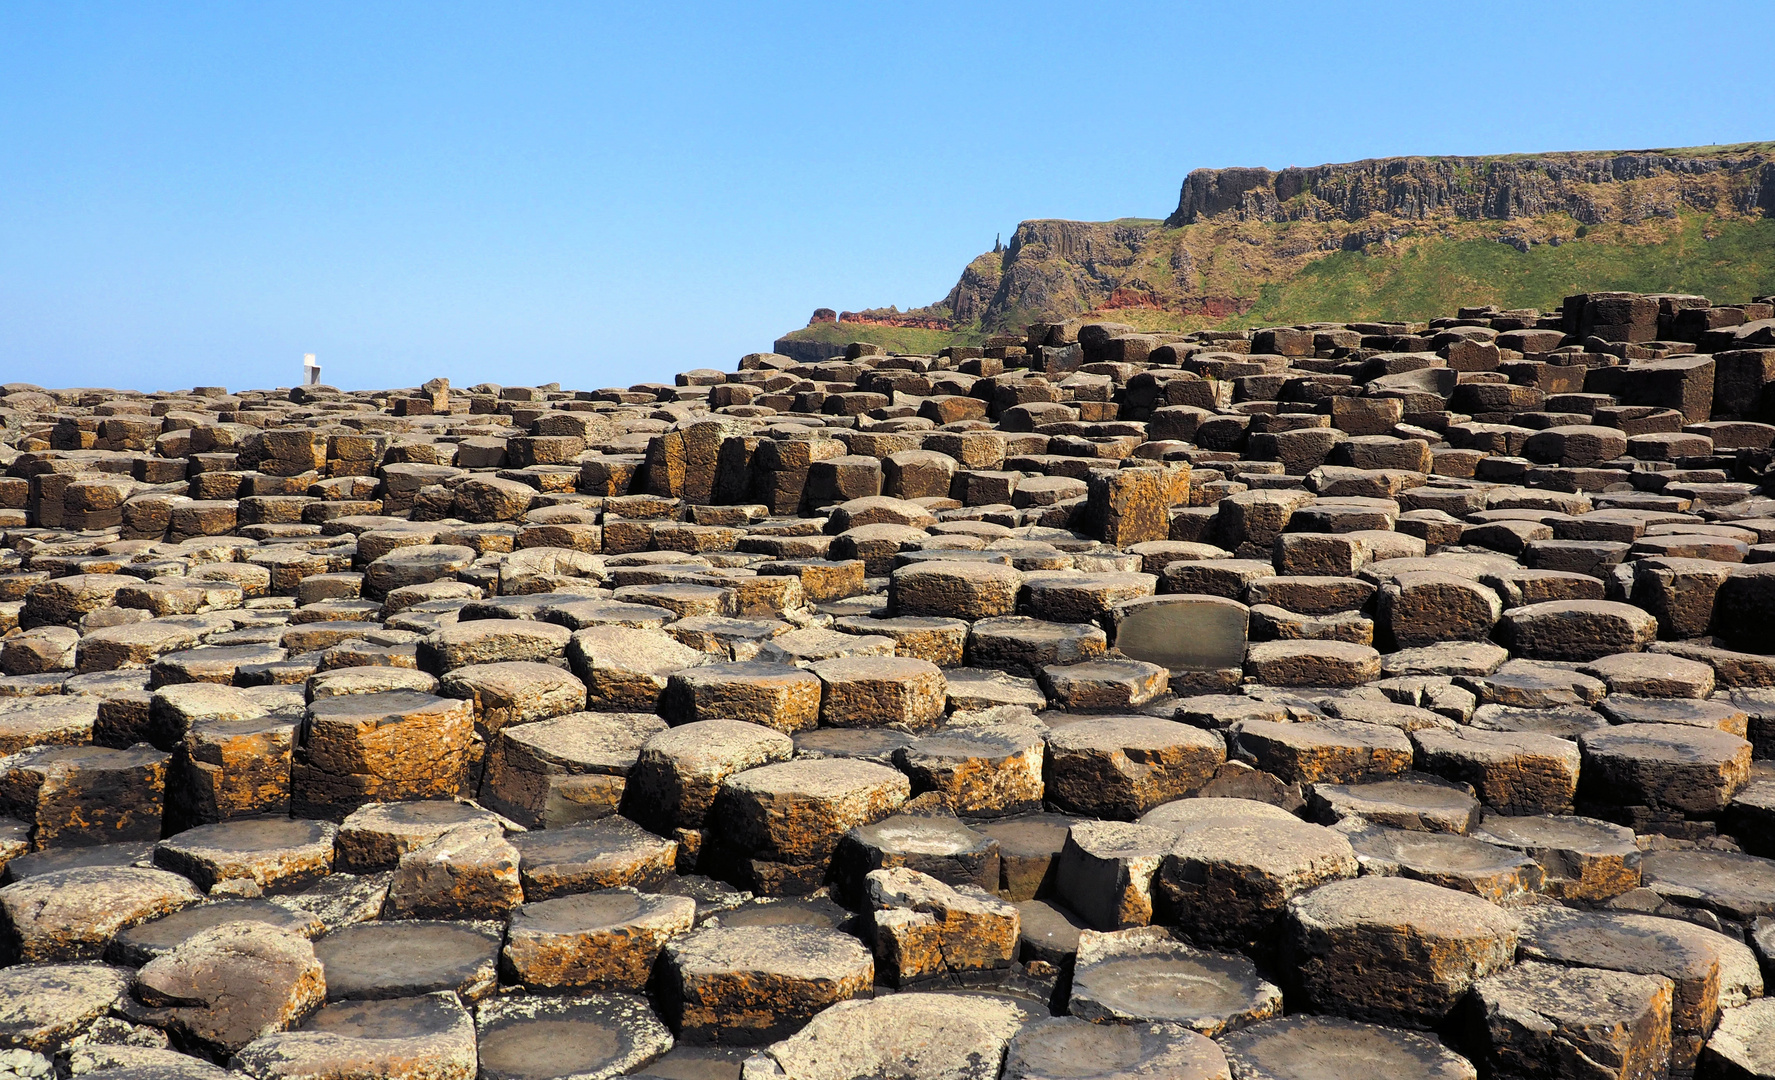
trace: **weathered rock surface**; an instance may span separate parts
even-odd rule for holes
[[[865,994],[873,984],[875,967],[869,950],[849,935],[811,926],[787,925],[704,929],[665,946],[665,1014],[681,1039],[695,1043],[758,1045],[788,1037],[828,1006]]]
[[[1217,1076],[1762,1075],[1775,901],[1774,486],[1770,462],[1775,308],[1688,296],[1594,292],[1545,313],[1472,306],[1427,323],[1365,322],[1170,334],[1075,319],[928,355],[794,348],[621,389],[502,386],[158,392],[0,388],[0,1043],[0,1073],[218,1078],[217,1060],[259,1077]],[[1186,200],[1209,217],[1372,209],[1372,190],[1448,192],[1445,163],[1357,185],[1216,174]],[[1611,164],[1714,197],[1756,204],[1761,158],[1733,171],[1643,155]],[[1033,231],[1014,252],[1098,244],[1066,223]]]
[[[1487,900],[1422,882],[1390,877],[1364,877],[1325,885],[1288,901],[1286,953],[1304,1000],[1320,1011],[1353,1019],[1412,1027],[1431,1027],[1447,1018],[1475,982],[1509,966],[1514,957],[1519,920]]]
[[[318,1011],[297,1030],[265,1036],[245,1046],[236,1056],[242,1071],[261,1080],[332,1077],[349,1080],[385,1077],[401,1080],[469,1080],[477,1074],[475,1021],[453,994],[437,993],[386,1001],[338,1002]]]

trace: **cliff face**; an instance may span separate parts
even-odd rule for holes
[[[1125,285],[1148,239],[1158,226],[1153,222],[1123,221],[1097,223],[1054,220],[1021,222],[1002,255],[981,255],[971,263],[944,302],[958,324],[977,322],[986,327],[1014,326],[1018,318],[1039,319],[1056,312],[1089,311],[1107,302],[1117,288]]]
[[[1175,228],[1222,217],[1259,222],[1358,220],[1380,213],[1403,219],[1509,220],[1563,212],[1584,225],[1670,215],[1680,206],[1710,212],[1775,213],[1775,161],[1761,148],[1732,148],[1713,155],[1667,152],[1565,153],[1503,158],[1451,157],[1392,158],[1274,171],[1262,168],[1196,169],[1182,184],[1178,206],[1165,224]]]
[[[852,327],[866,340],[869,327],[949,331],[964,343],[1002,332],[1020,333],[1027,324],[1104,313],[1146,329],[1190,329],[1229,324],[1243,316],[1287,322],[1336,269],[1349,307],[1367,297],[1399,319],[1442,310],[1448,297],[1469,296],[1476,283],[1530,306],[1589,289],[1635,288],[1654,277],[1653,287],[1745,296],[1775,288],[1766,278],[1775,246],[1775,142],[1694,149],[1472,157],[1400,157],[1275,171],[1264,168],[1201,169],[1188,174],[1171,217],[1094,222],[1036,220],[1020,223],[1005,247],[974,258],[943,301],[914,310],[876,309],[840,314],[837,326],[810,327],[784,339],[835,339]],[[1520,264],[1496,265],[1497,243],[1528,257]]]

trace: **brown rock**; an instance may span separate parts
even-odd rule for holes
[[[842,1001],[819,1014],[798,1033],[770,1047],[761,1068],[780,1070],[764,1074],[792,1080],[849,1080],[862,1076],[939,1076],[965,1080],[995,1080],[1007,1043],[1036,1012],[1017,1000],[985,994],[911,992],[866,1000]]]
[[[1207,783],[1227,756],[1224,744],[1217,734],[1154,717],[1126,716],[1082,719],[1047,733],[1046,797],[1064,810],[1101,818],[1131,820],[1158,805],[1189,794]]]
[[[61,1045],[108,1012],[129,987],[129,973],[98,964],[55,964],[15,967],[0,971],[0,1043],[8,1050],[21,1049],[46,1054],[53,1054]]]
[[[996,724],[965,728],[954,728],[920,738],[894,751],[894,762],[910,777],[915,793],[939,792],[957,814],[986,817],[1005,816],[1039,809],[1043,796],[1043,736],[1036,728],[1015,724]]]
[[[731,776],[775,761],[786,761],[794,752],[794,743],[783,733],[759,725],[730,720],[711,720],[688,724],[655,734],[644,742],[629,776],[624,803],[625,812],[643,824],[663,833],[674,829],[700,829],[723,783]]]
[[[1230,743],[1232,754],[1290,783],[1347,783],[1398,775],[1411,768],[1413,753],[1410,737],[1397,729],[1358,721],[1326,719],[1294,724],[1260,720],[1245,721],[1235,726]]]
[[[897,813],[877,822],[850,829],[835,851],[833,862],[834,877],[845,899],[860,904],[866,893],[866,877],[872,871],[905,868],[918,871],[948,885],[974,885],[993,893],[1001,887],[1001,847],[998,840],[948,814]]]
[[[185,875],[206,892],[225,882],[250,881],[262,891],[291,891],[325,876],[332,868],[337,827],[329,823],[274,817],[243,818],[196,827],[159,843],[154,852],[155,864]]]
[[[1247,650],[1245,664],[1247,673],[1260,682],[1276,686],[1312,686],[1345,687],[1354,686],[1379,677],[1381,668],[1380,654],[1368,646],[1338,641],[1276,641],[1251,645]]]
[[[304,816],[341,820],[353,810],[370,802],[449,798],[461,789],[468,766],[473,732],[473,712],[470,702],[399,691],[331,698],[310,703],[305,721],[303,742],[292,765],[292,808]]]
[[[1591,661],[1616,653],[1641,651],[1655,639],[1658,625],[1652,614],[1626,604],[1597,600],[1574,600],[1537,603],[1504,611],[1500,634],[1514,654],[1536,660]]]
[[[625,818],[611,817],[576,826],[518,834],[508,841],[518,850],[524,901],[534,902],[564,895],[625,886],[655,892],[670,875],[677,852],[677,843],[653,835]]]
[[[587,704],[586,685],[571,673],[550,665],[531,661],[513,661],[455,668],[440,680],[441,696],[467,699],[473,703],[477,732],[485,739],[509,726],[581,711]]]
[[[1509,816],[1488,814],[1475,836],[1487,842],[1520,850],[1537,860],[1544,870],[1543,889],[1547,894],[1563,900],[1595,901],[1608,899],[1638,887],[1640,880],[1640,854],[1631,829],[1590,818],[1542,815]]]
[[[1483,1017],[1488,1062],[1498,1075],[1535,1075],[1551,1061],[1583,1061],[1594,1074],[1621,1077],[1648,1077],[1663,1074],[1671,1059],[1671,982],[1665,978],[1528,962],[1509,971],[1480,980],[1474,989]]]
[[[1411,733],[1419,754],[1420,767],[1426,772],[1472,786],[1482,803],[1511,814],[1559,814],[1569,810],[1578,787],[1580,756],[1576,743],[1542,733],[1489,731],[1464,726],[1453,731],[1428,728]]]
[[[901,726],[910,730],[930,728],[943,713],[946,681],[941,670],[927,661],[901,657],[860,657],[829,660],[812,666],[822,685],[821,721],[832,726],[855,727]]]
[[[520,854],[494,822],[479,822],[457,826],[428,843],[402,854],[389,887],[383,915],[390,918],[447,919],[496,919],[503,918],[526,897],[519,873]]]
[[[755,891],[775,892],[771,869],[757,864],[766,863],[805,868],[805,877],[817,887],[835,847],[847,830],[886,817],[910,796],[910,785],[904,774],[881,765],[847,759],[813,759],[782,762],[740,772],[724,781],[714,817],[723,843],[750,863]]]
[[[116,932],[201,901],[202,895],[183,877],[165,871],[130,867],[80,867],[37,874],[0,889],[0,922],[6,956],[14,962],[32,963],[99,958]]]
[[[63,846],[76,846],[156,839],[161,830],[162,808],[168,757],[143,744],[127,750],[82,746],[49,746],[20,752],[0,763],[0,814],[30,825],[34,850]]]
[[[1538,863],[1515,850],[1492,845],[1478,839],[1446,833],[1417,832],[1385,828],[1353,828],[1347,835],[1365,875],[1404,877],[1475,895],[1501,905],[1519,905],[1539,890],[1543,875]]]
[[[429,844],[462,825],[496,823],[496,818],[486,811],[467,804],[450,801],[410,801],[367,804],[348,815],[338,829],[335,842],[338,869],[351,873],[366,873],[395,869],[404,855]]]
[[[1093,821],[1076,823],[1069,831],[1057,865],[1055,889],[1057,897],[1089,925],[1104,931],[1149,925],[1154,915],[1153,879],[1162,859],[1174,844],[1176,834],[1166,829],[1143,824]]]
[[[772,728],[789,735],[818,726],[823,684],[816,675],[786,663],[744,662],[693,667],[670,674],[660,705],[661,713],[673,724],[712,720],[742,721]]]
[[[315,1014],[298,1030],[270,1035],[253,1041],[236,1056],[246,1074],[265,1079],[306,1077],[384,1077],[393,1080],[470,1080],[477,1072],[474,1020],[454,996],[442,993],[401,1000],[334,1003]]]
[[[573,632],[563,626],[530,620],[483,619],[470,622],[459,622],[436,631],[419,643],[418,660],[420,669],[440,674],[465,666],[516,661],[544,662],[563,657]]]
[[[926,979],[1007,968],[1015,957],[1020,927],[1019,909],[975,886],[952,887],[916,870],[902,868],[871,871],[867,877],[867,892],[874,935],[874,951],[878,975],[888,984],[900,987]]]
[[[664,1011],[683,1041],[695,1044],[756,1045],[791,1035],[828,1006],[867,993],[874,979],[874,963],[868,949],[845,933],[808,926],[763,926],[705,929],[666,944]]]
[[[310,943],[300,936],[262,923],[234,922],[202,932],[169,953],[150,962],[137,973],[135,994],[153,1018],[184,1044],[222,1057],[239,1051],[255,1039],[291,1028],[325,1002],[324,971]]]
[[[892,572],[889,593],[889,608],[896,614],[968,619],[1014,615],[1024,575],[1010,566],[979,562],[938,562],[913,563]]]
[[[419,921],[369,921],[332,931],[315,942],[315,952],[325,968],[329,1000],[374,1000],[408,998],[442,991],[469,1003],[489,996],[498,986],[497,962],[502,932],[471,923]]]
[[[628,777],[646,740],[666,730],[665,722],[650,713],[576,713],[505,728],[490,747],[480,796],[490,808],[529,828],[565,826],[617,813],[625,796]]]
[[[1274,816],[1228,811],[1225,817],[1204,817],[1192,824],[1183,824],[1177,839],[1161,860],[1155,885],[1163,910],[1194,940],[1206,946],[1245,948],[1267,941],[1290,898],[1330,881],[1354,876],[1358,865],[1347,838],[1330,829],[1302,822],[1279,810]],[[1205,799],[1191,802],[1233,803],[1243,800]],[[1145,820],[1156,826],[1164,822],[1149,815]]]
[[[1158,927],[1111,933],[1081,932],[1069,1004],[1071,1014],[1100,1023],[1173,1022],[1210,1037],[1282,1015],[1282,990],[1260,978],[1254,964],[1244,956],[1201,951],[1176,941]]]
[[[1503,611],[1496,593],[1475,581],[1452,574],[1418,570],[1397,575],[1379,588],[1376,620],[1383,639],[1391,641],[1396,648],[1415,648],[1452,640],[1483,640],[1488,636]]]
[[[531,988],[545,990],[612,990],[639,993],[645,990],[658,956],[667,941],[692,929],[697,905],[690,897],[647,894],[626,887],[526,904],[514,911],[503,952],[504,963],[520,981]]]
[[[268,900],[255,898],[214,900],[181,909],[119,932],[105,954],[110,962],[137,968],[173,950],[198,933],[226,923],[240,921],[259,922],[290,931],[311,940],[322,934],[326,928],[318,917],[308,912],[284,907]]]
[[[1583,760],[1579,792],[1582,801],[1615,806],[1642,806],[1688,816],[1713,816],[1724,809],[1749,776],[1750,743],[1724,732],[1664,724],[1625,724],[1579,736]]]
[[[594,710],[654,712],[658,707],[672,673],[707,661],[708,655],[681,643],[663,631],[610,625],[590,627],[574,633],[567,652],[573,668],[588,687],[588,706]]]
[[[1240,1080],[1337,1080],[1342,1077],[1379,1076],[1410,1076],[1433,1080],[1477,1080],[1473,1065],[1426,1035],[1331,1017],[1298,1015],[1254,1025],[1225,1035],[1220,1041]]]
[[[1355,1019],[1366,1019],[1404,1026],[1433,1026],[1448,1016],[1473,984],[1511,964],[1520,927],[1517,920],[1490,902],[1452,890],[1402,878],[1364,877],[1325,885],[1289,900],[1286,957],[1293,966],[1305,1002],[1315,1009]]]
[[[272,715],[254,719],[202,719],[193,723],[171,763],[168,782],[167,816],[175,828],[261,814],[287,813],[290,805],[290,775],[298,724],[287,716]]]
[[[1226,1080],[1231,1076],[1225,1055],[1214,1042],[1177,1024],[1103,1025],[1072,1017],[1048,1017],[1030,1022],[1012,1039],[1006,1054],[1004,1080],[1059,1080],[1063,1077],[1170,1077],[1176,1080]]]

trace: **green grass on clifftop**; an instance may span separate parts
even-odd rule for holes
[[[1289,281],[1263,285],[1257,307],[1227,325],[1252,326],[1352,320],[1421,320],[1452,313],[1459,307],[1492,303],[1504,308],[1555,309],[1564,296],[1590,290],[1699,293],[1720,303],[1741,302],[1775,290],[1775,220],[1722,221],[1686,214],[1673,236],[1660,242],[1640,243],[1614,229],[1592,229],[1587,236],[1558,246],[1538,245],[1525,252],[1491,240],[1409,239],[1382,253],[1339,252],[1311,262]]]
[[[985,335],[977,330],[948,331],[847,323],[821,323],[783,335],[791,340],[820,342],[837,345],[859,342],[878,344],[892,353],[907,354],[934,354],[942,348],[953,344],[979,344]]]

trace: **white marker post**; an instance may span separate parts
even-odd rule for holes
[[[305,380],[305,385],[312,386],[319,385],[320,381],[321,369],[316,359],[316,354],[309,353],[304,355],[303,361]]]

